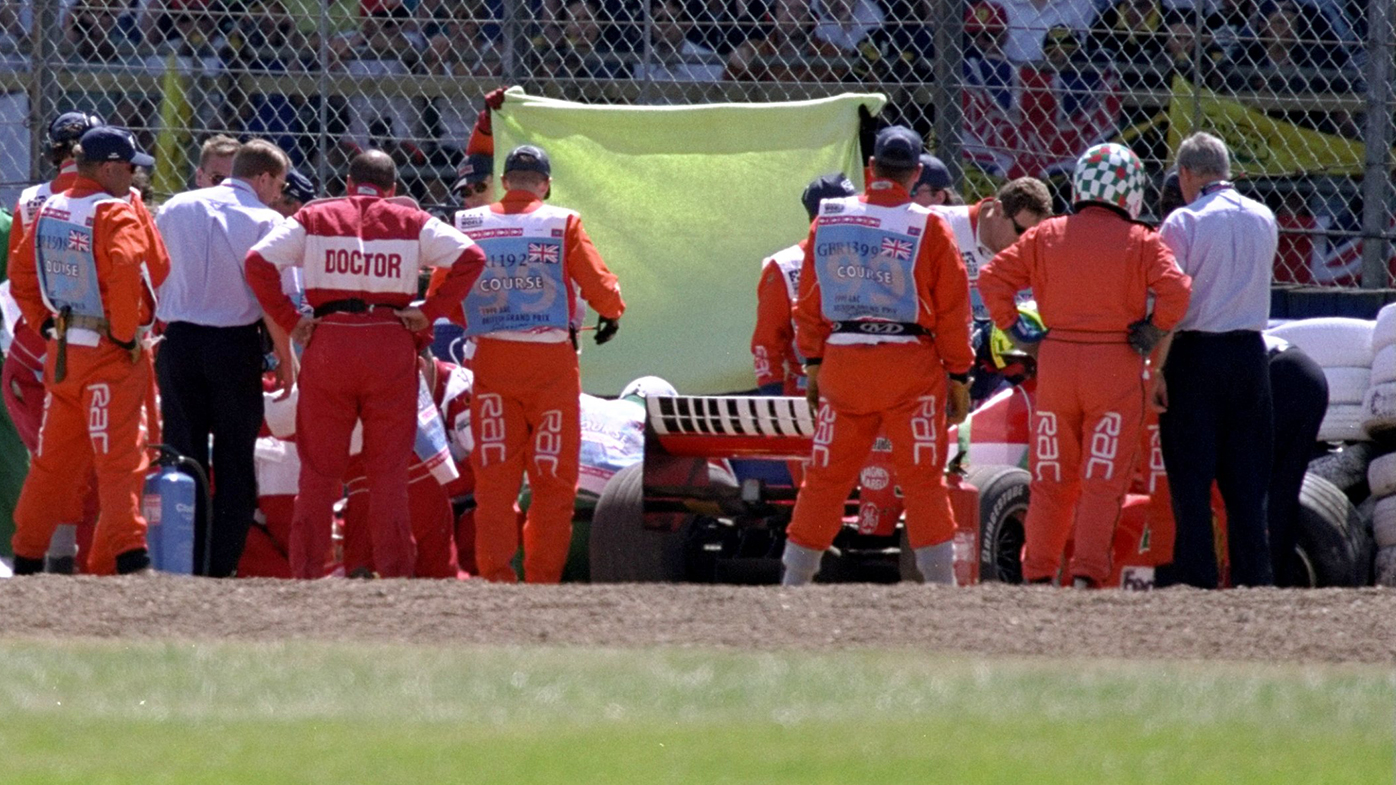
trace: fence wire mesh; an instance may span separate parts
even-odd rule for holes
[[[271,138],[330,195],[338,192],[346,159],[362,147],[384,148],[398,161],[405,190],[428,206],[446,211],[456,202],[449,190],[484,93],[503,84],[578,101],[661,104],[802,99],[858,89],[883,91],[892,99],[881,119],[915,126],[952,169],[967,200],[989,194],[1008,177],[1034,176],[1049,180],[1065,207],[1073,159],[1090,143],[1118,139],[1134,148],[1158,184],[1182,135],[1209,129],[1230,143],[1239,187],[1273,207],[1283,229],[1276,281],[1385,287],[1395,266],[1391,173],[1391,7],[1377,0],[707,0],[0,0],[0,196],[11,204],[21,186],[53,176],[40,144],[48,120],[65,109],[85,109],[133,130],[158,155],[151,202],[192,185],[200,143],[214,133]]]

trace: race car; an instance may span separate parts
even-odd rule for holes
[[[815,427],[805,399],[740,396],[678,396],[647,399],[645,460],[618,473],[604,489],[591,520],[589,554],[591,581],[685,581],[739,583],[778,583],[780,557],[797,490],[768,467],[809,455]],[[1030,495],[1027,455],[1034,386],[1032,379],[996,393],[951,433],[947,480],[956,520],[954,561],[957,583],[966,585],[982,581],[1020,582],[1025,517]],[[845,507],[845,527],[825,558],[819,582],[920,580],[904,543],[900,500],[888,444],[879,439]],[[1173,526],[1156,420],[1152,415],[1145,426],[1138,471],[1115,535],[1112,575],[1105,585],[1137,589],[1152,588],[1157,567],[1172,560]],[[1360,586],[1370,580],[1371,545],[1352,504],[1335,485],[1312,473],[1304,481],[1297,560],[1305,583],[1312,586]],[[1224,565],[1225,525],[1218,525],[1218,552]],[[1225,520],[1217,497],[1218,524]]]

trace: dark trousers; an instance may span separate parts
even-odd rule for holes
[[[1181,332],[1175,338],[1164,370],[1169,408],[1160,418],[1160,436],[1176,523],[1173,569],[1162,582],[1174,581],[1204,588],[1217,588],[1219,577],[1212,526],[1211,491],[1214,480],[1221,491],[1227,516],[1228,551],[1233,585],[1272,585],[1271,553],[1267,536],[1267,499],[1272,463],[1272,404],[1267,355],[1259,332],[1239,331],[1227,333]]]
[[[1272,390],[1284,391],[1273,398],[1274,423],[1274,452],[1268,500],[1269,535],[1275,583],[1279,586],[1294,586],[1300,491],[1310,460],[1314,455],[1317,436],[1328,405],[1328,387],[1322,368],[1311,358],[1295,346],[1270,357],[1269,373]]]
[[[158,354],[157,369],[165,441],[170,447],[200,463],[217,488],[212,500],[212,532],[206,546],[205,501],[201,495],[196,505],[195,572],[203,575],[205,547],[211,548],[209,576],[231,577],[237,566],[256,507],[255,444],[263,418],[262,383],[263,343],[259,324],[236,327],[211,327],[176,321],[167,326]],[[209,435],[215,440],[211,464],[209,452]]]

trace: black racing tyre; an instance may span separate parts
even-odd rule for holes
[[[1021,553],[1025,540],[1024,522],[1028,507],[1031,475],[1023,469],[1006,466],[980,466],[970,470],[966,479],[979,490],[979,569],[981,582],[1022,583]]]
[[[1372,443],[1360,442],[1344,445],[1340,450],[1329,452],[1310,461],[1308,469],[1309,473],[1325,479],[1344,493],[1365,496],[1369,465],[1383,451]]]
[[[1356,527],[1349,527],[1349,536],[1353,546],[1356,563],[1355,585],[1362,586],[1374,585],[1375,575],[1375,559],[1377,550],[1373,532],[1373,519],[1377,498],[1369,497],[1357,506],[1358,517]]]
[[[1302,585],[1306,570],[1314,587],[1361,586],[1364,571],[1359,563],[1370,557],[1359,553],[1353,532],[1362,532],[1361,516],[1341,489],[1316,473],[1305,474],[1301,490],[1297,537],[1299,556],[1304,568],[1297,573]]]
[[[647,530],[643,525],[643,462],[621,469],[605,486],[593,514],[589,539],[590,580],[595,583],[616,582],[675,582],[684,580],[686,571],[684,548],[689,519],[678,532]]]

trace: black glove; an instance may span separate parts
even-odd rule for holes
[[[1128,341],[1131,347],[1142,356],[1148,356],[1159,342],[1167,333],[1153,324],[1151,318],[1145,318],[1130,324],[1128,328]]]
[[[597,325],[594,338],[596,345],[604,344],[611,340],[619,330],[619,321],[610,319],[603,317],[598,317]]]

